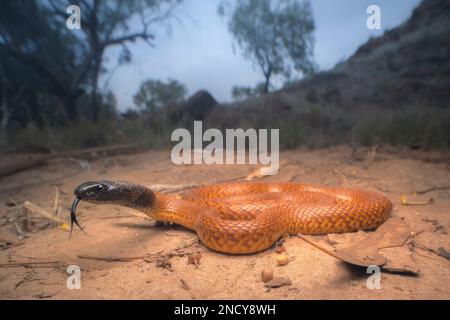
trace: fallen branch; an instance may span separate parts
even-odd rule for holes
[[[27,160],[17,161],[12,164],[5,165],[0,168],[0,178],[4,177],[23,171],[37,167],[44,164],[50,160],[57,158],[66,157],[83,157],[94,158],[99,156],[97,155],[110,155],[129,152],[137,149],[139,144],[127,144],[125,145],[116,145],[104,147],[99,147],[76,150],[67,151],[39,157],[32,159]]]
[[[41,165],[45,164],[48,159],[49,161],[49,156],[43,156],[38,158],[19,161],[0,167],[0,177],[4,177],[23,171],[34,168]]]
[[[71,173],[45,180],[32,181],[32,182],[24,184],[23,183],[15,186],[12,186],[4,188],[0,188],[0,194],[5,193],[15,192],[22,189],[27,188],[39,187],[43,185],[44,184],[54,183],[60,180],[62,180],[79,174],[79,170],[75,172]]]

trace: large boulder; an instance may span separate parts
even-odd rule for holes
[[[195,120],[203,121],[208,114],[219,104],[212,95],[208,91],[204,90],[200,90],[187,99],[184,103],[177,105],[170,106],[168,109],[168,113],[171,121],[175,123],[182,124],[180,123],[186,124]]]
[[[204,90],[200,90],[190,97],[184,104],[182,108],[183,113],[193,120],[204,120],[205,118],[218,103],[212,95],[208,91]]]

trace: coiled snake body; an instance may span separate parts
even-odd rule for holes
[[[250,182],[217,184],[193,189],[181,195],[170,195],[154,192],[146,187],[126,182],[110,181],[97,181],[83,183],[75,191],[76,198],[72,210],[72,221],[76,223],[75,210],[79,199],[99,204],[114,204],[130,207],[141,211],[155,219],[175,223],[196,231],[200,239],[207,247],[220,252],[237,254],[258,252],[272,246],[284,233],[295,234],[299,233],[311,234],[342,233],[376,228],[388,218],[393,206],[392,202],[382,195],[358,189],[321,187],[312,185],[288,183],[256,183]]]

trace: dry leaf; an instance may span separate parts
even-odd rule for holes
[[[286,251],[285,247],[282,245],[281,245],[277,247],[275,251],[275,252],[280,254],[281,253],[282,253]]]
[[[394,248],[382,249],[380,254],[381,254],[386,258],[387,262],[382,266],[382,270],[390,272],[399,273],[405,273],[414,275],[418,275],[420,271],[415,262],[411,258],[411,253],[409,249],[405,247],[396,247]]]
[[[360,231],[356,233],[349,233],[336,236],[330,236],[330,242],[334,243],[335,251],[318,244],[312,237],[306,237],[300,234],[299,237],[330,255],[342,261],[352,264],[365,267],[373,265],[383,266],[387,262],[386,258],[378,253],[381,248],[402,247],[410,236],[410,230],[399,218],[390,218],[375,231],[371,232],[366,232]]]

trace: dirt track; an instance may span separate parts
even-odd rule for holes
[[[288,256],[295,259],[285,266],[277,267],[274,258],[276,254],[273,248],[255,255],[233,256],[212,252],[200,244],[186,248],[192,251],[200,251],[202,256],[199,267],[187,263],[187,256],[170,258],[171,268],[166,269],[155,263],[139,259],[123,262],[80,259],[79,255],[125,257],[143,256],[180,247],[195,238],[195,234],[178,226],[156,226],[150,220],[130,215],[133,210],[118,207],[98,206],[83,203],[79,204],[79,219],[89,237],[76,230],[69,241],[67,231],[54,227],[32,233],[20,243],[13,223],[7,223],[3,217],[13,214],[14,208],[7,205],[11,201],[8,196],[18,203],[28,200],[48,210],[52,210],[56,185],[61,191],[62,217],[67,217],[73,190],[82,181],[97,179],[112,179],[127,180],[146,185],[166,184],[210,183],[246,176],[256,169],[253,165],[209,166],[204,165],[176,166],[170,162],[170,151],[155,151],[132,155],[110,157],[83,164],[67,159],[54,160],[47,166],[14,175],[1,180],[0,208],[3,225],[0,229],[0,238],[20,244],[0,250],[0,263],[20,261],[61,261],[58,267],[0,268],[0,299],[34,299],[39,298],[62,299],[131,299],[384,299],[450,299],[450,262],[432,251],[440,247],[450,252],[450,237],[447,232],[450,226],[450,190],[434,190],[414,198],[409,194],[433,187],[450,186],[450,167],[448,153],[409,151],[396,151],[391,148],[382,148],[373,159],[366,157],[366,150],[360,150],[359,160],[351,161],[350,150],[346,146],[313,151],[303,150],[283,152],[280,156],[282,166],[278,175],[266,178],[262,181],[289,181],[338,186],[346,179],[352,187],[359,187],[386,194],[395,204],[393,216],[400,217],[416,235],[416,242],[422,246],[411,252],[411,258],[420,270],[419,277],[382,272],[382,290],[369,290],[366,286],[366,270],[348,266],[297,238],[291,237],[285,241]],[[260,273],[263,268],[274,268],[276,275],[287,275],[292,281],[292,285],[267,291],[260,279]],[[81,290],[66,289],[66,267],[72,263],[81,267]],[[423,206],[403,206],[400,201],[402,193],[419,202],[433,197],[434,203]],[[395,249],[383,249],[391,255],[395,257]]]

